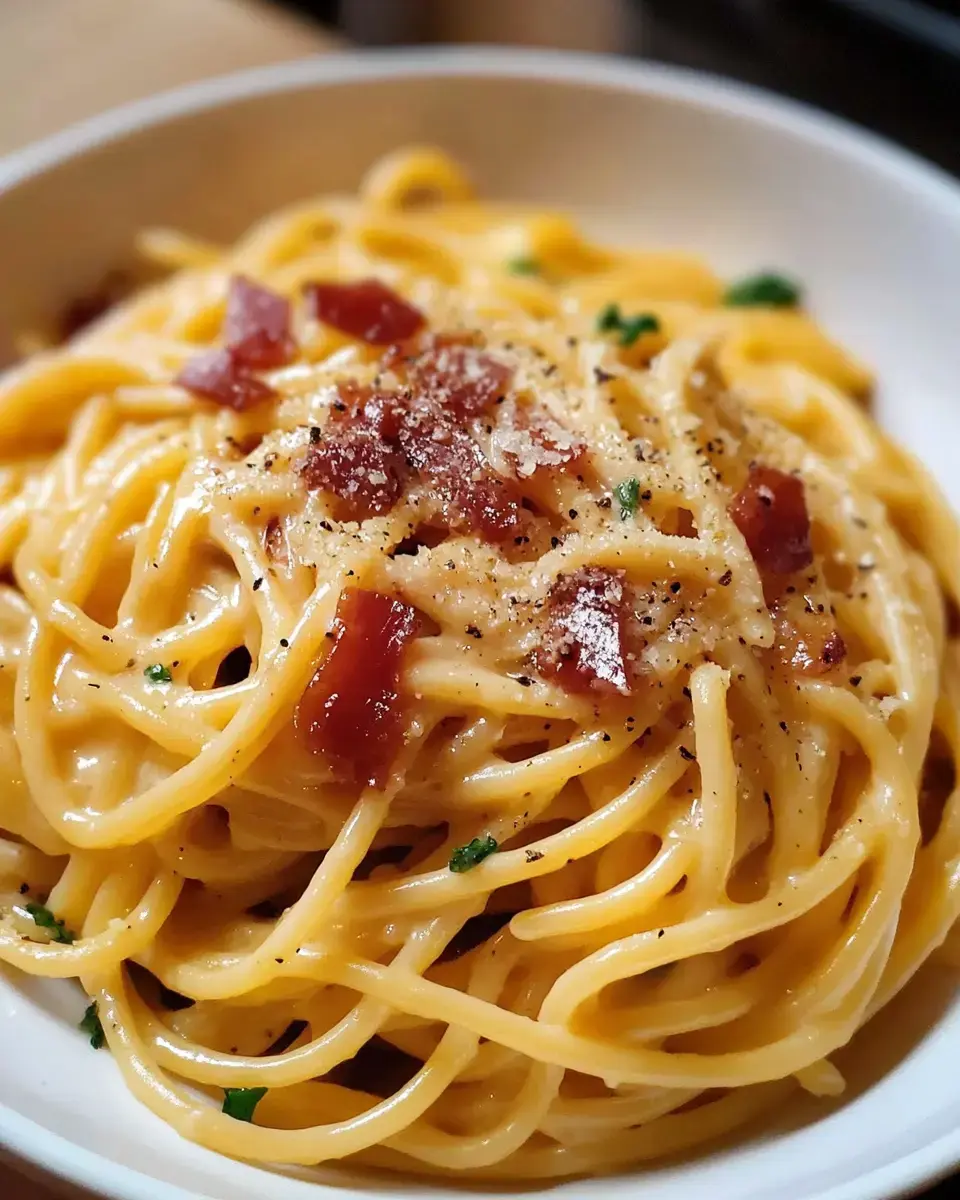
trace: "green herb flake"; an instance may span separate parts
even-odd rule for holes
[[[156,684],[172,682],[172,675],[169,669],[160,663],[147,666],[144,671],[144,676],[152,683]]]
[[[620,329],[622,322],[619,305],[615,303],[611,303],[604,307],[597,316],[596,327],[598,332],[609,332]]]
[[[453,851],[449,863],[450,872],[463,873],[472,869],[498,849],[498,843],[491,835],[475,838],[466,845],[458,847]]]
[[[224,1088],[224,1099],[221,1111],[226,1115],[240,1121],[251,1123],[257,1105],[267,1092],[267,1087],[256,1087],[252,1088]]]
[[[50,941],[65,944],[73,944],[76,935],[65,927],[64,921],[57,918],[49,909],[42,905],[30,903],[25,906],[27,912],[38,927],[45,929],[50,932]]]
[[[621,482],[615,489],[615,495],[620,507],[620,513],[621,519],[626,519],[635,513],[639,502],[640,481],[636,478],[630,478]]]
[[[541,268],[538,260],[530,256],[521,255],[509,260],[507,264],[507,270],[512,274],[520,276],[532,276],[540,274]]]
[[[90,1046],[97,1051],[106,1044],[106,1040],[102,1024],[98,1014],[98,1005],[95,1000],[87,1008],[78,1026],[80,1030],[89,1036]]]
[[[795,307],[800,303],[802,291],[797,283],[781,275],[771,272],[763,272],[734,282],[728,288],[724,296],[723,302],[726,306],[737,307],[764,307],[787,308]]]
[[[649,313],[643,313],[630,318],[622,323],[619,341],[622,346],[627,347],[632,345],[643,335],[649,333],[657,334],[660,330],[660,323],[657,317]]]
[[[618,342],[621,346],[628,347],[632,345],[643,335],[649,333],[658,333],[661,328],[659,319],[652,313],[640,313],[630,317],[624,317],[617,303],[611,303],[601,310],[597,317],[596,326],[598,332],[609,333],[614,332],[619,334]]]

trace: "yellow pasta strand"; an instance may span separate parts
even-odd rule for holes
[[[139,248],[171,277],[135,295],[65,345],[41,350],[0,380],[0,960],[32,975],[77,979],[98,1008],[108,1045],[132,1093],[184,1136],[235,1158],[307,1166],[337,1159],[392,1170],[520,1183],[608,1172],[697,1147],[757,1119],[800,1087],[817,1097],[842,1094],[844,1080],[829,1057],[936,952],[956,964],[960,905],[960,655],[946,618],[960,598],[960,530],[929,476],[874,425],[862,404],[871,374],[800,310],[723,306],[724,284],[694,256],[596,246],[564,215],[478,202],[462,169],[439,150],[416,146],[373,166],[356,197],[310,200],[268,217],[230,249],[164,230],[145,231]],[[329,494],[305,488],[299,469],[346,381],[359,388],[397,382],[376,349],[315,318],[300,298],[304,283],[376,278],[423,312],[432,332],[476,335],[512,377],[501,403],[470,430],[493,469],[520,486],[542,534],[505,545],[431,526],[430,486],[361,522],[342,521]],[[404,657],[405,740],[385,787],[354,787],[292,727],[295,708],[326,650],[345,587],[401,596],[431,627]],[[566,686],[538,654],[557,578],[597,567],[629,582],[636,605],[629,695]],[[180,368],[219,341],[229,286],[241,274],[291,299],[297,361],[261,372],[276,399],[243,412],[209,404],[176,384]],[[800,475],[812,524],[813,563],[777,582],[761,572],[729,508],[754,461]],[[532,401],[585,450],[571,470],[551,469],[504,433],[507,420]],[[810,620],[842,637],[846,659],[807,672],[781,621],[795,606],[801,638]],[[226,1089],[267,1088],[249,1124],[221,1110]],[[494,838],[496,851],[461,873],[450,858],[475,838]]]

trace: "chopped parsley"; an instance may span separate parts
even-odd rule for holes
[[[619,333],[619,345],[626,347],[632,346],[645,333],[656,333],[660,331],[660,320],[652,313],[642,313],[629,317],[624,317],[617,303],[611,303],[604,307],[597,316],[596,327],[598,332]]]
[[[530,276],[539,274],[541,269],[539,261],[533,257],[521,255],[512,259],[507,262],[507,270],[512,274],[517,275]]]
[[[597,316],[596,325],[598,332],[611,332],[619,329],[622,321],[619,305],[615,303],[610,303],[603,308]]]
[[[801,289],[799,285],[788,278],[772,272],[764,272],[736,281],[729,286],[724,296],[723,302],[726,306],[743,307],[757,306],[783,308],[797,307],[801,299]]]
[[[224,1099],[221,1111],[226,1115],[240,1121],[251,1122],[257,1105],[267,1092],[267,1087],[256,1087],[252,1088],[224,1088]]]
[[[89,1036],[90,1045],[97,1051],[104,1046],[106,1041],[102,1024],[98,1014],[98,1005],[95,1000],[87,1008],[77,1028]]]
[[[145,677],[152,683],[156,684],[172,682],[172,675],[169,669],[163,665],[158,663],[147,666],[144,670]]]
[[[42,905],[29,903],[25,907],[37,926],[47,930],[50,934],[50,941],[65,944],[72,944],[75,940],[75,934],[66,928],[63,920],[59,919],[49,909]]]
[[[449,870],[455,873],[463,873],[475,867],[498,849],[498,843],[491,835],[472,839],[468,844],[458,847],[453,851],[449,863]]]
[[[621,482],[615,489],[615,495],[620,506],[620,513],[621,519],[626,519],[635,513],[639,502],[640,484],[638,478],[630,478]]]

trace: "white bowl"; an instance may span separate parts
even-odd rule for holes
[[[700,251],[727,273],[774,265],[800,276],[825,324],[879,370],[881,420],[925,459],[960,508],[960,474],[953,461],[960,442],[960,187],[927,164],[832,119],[738,86],[666,69],[586,57],[482,50],[336,56],[216,79],[105,115],[0,162],[0,360],[11,353],[2,333],[44,318],[126,256],[136,230],[146,224],[174,224],[204,236],[231,237],[268,209],[313,191],[351,189],[374,157],[406,141],[438,142],[463,158],[483,191],[573,210],[601,235],[649,245],[672,244]],[[665,1200],[881,1200],[919,1186],[960,1163],[960,1003],[953,974],[929,966],[840,1058],[852,1084],[843,1102],[801,1103],[770,1127],[689,1160],[607,1180],[565,1183],[553,1189],[567,1200],[597,1195]],[[15,1153],[95,1192],[125,1200],[262,1200],[316,1200],[319,1195],[360,1198],[425,1191],[438,1198],[463,1194],[441,1186],[366,1179],[330,1168],[319,1185],[219,1157],[182,1140],[129,1097],[108,1054],[94,1055],[74,1027],[80,1001],[69,985],[0,976],[0,1139]]]

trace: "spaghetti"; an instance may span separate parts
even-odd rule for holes
[[[90,999],[82,1028],[107,1043],[133,1094],[185,1136],[235,1158],[298,1165],[345,1158],[394,1170],[520,1181],[596,1173],[687,1150],[749,1122],[794,1088],[834,1095],[844,1082],[829,1059],[945,939],[960,909],[960,812],[954,791],[960,680],[946,617],[960,578],[957,526],[929,479],[866,415],[870,375],[798,310],[788,282],[759,280],[730,292],[693,257],[599,248],[558,215],[477,204],[458,166],[432,150],[408,150],[376,165],[355,200],[310,201],[268,218],[228,251],[161,231],[144,236],[144,250],[176,273],[116,307],[66,344],[37,353],[0,381],[0,959],[33,975],[79,979]]]

